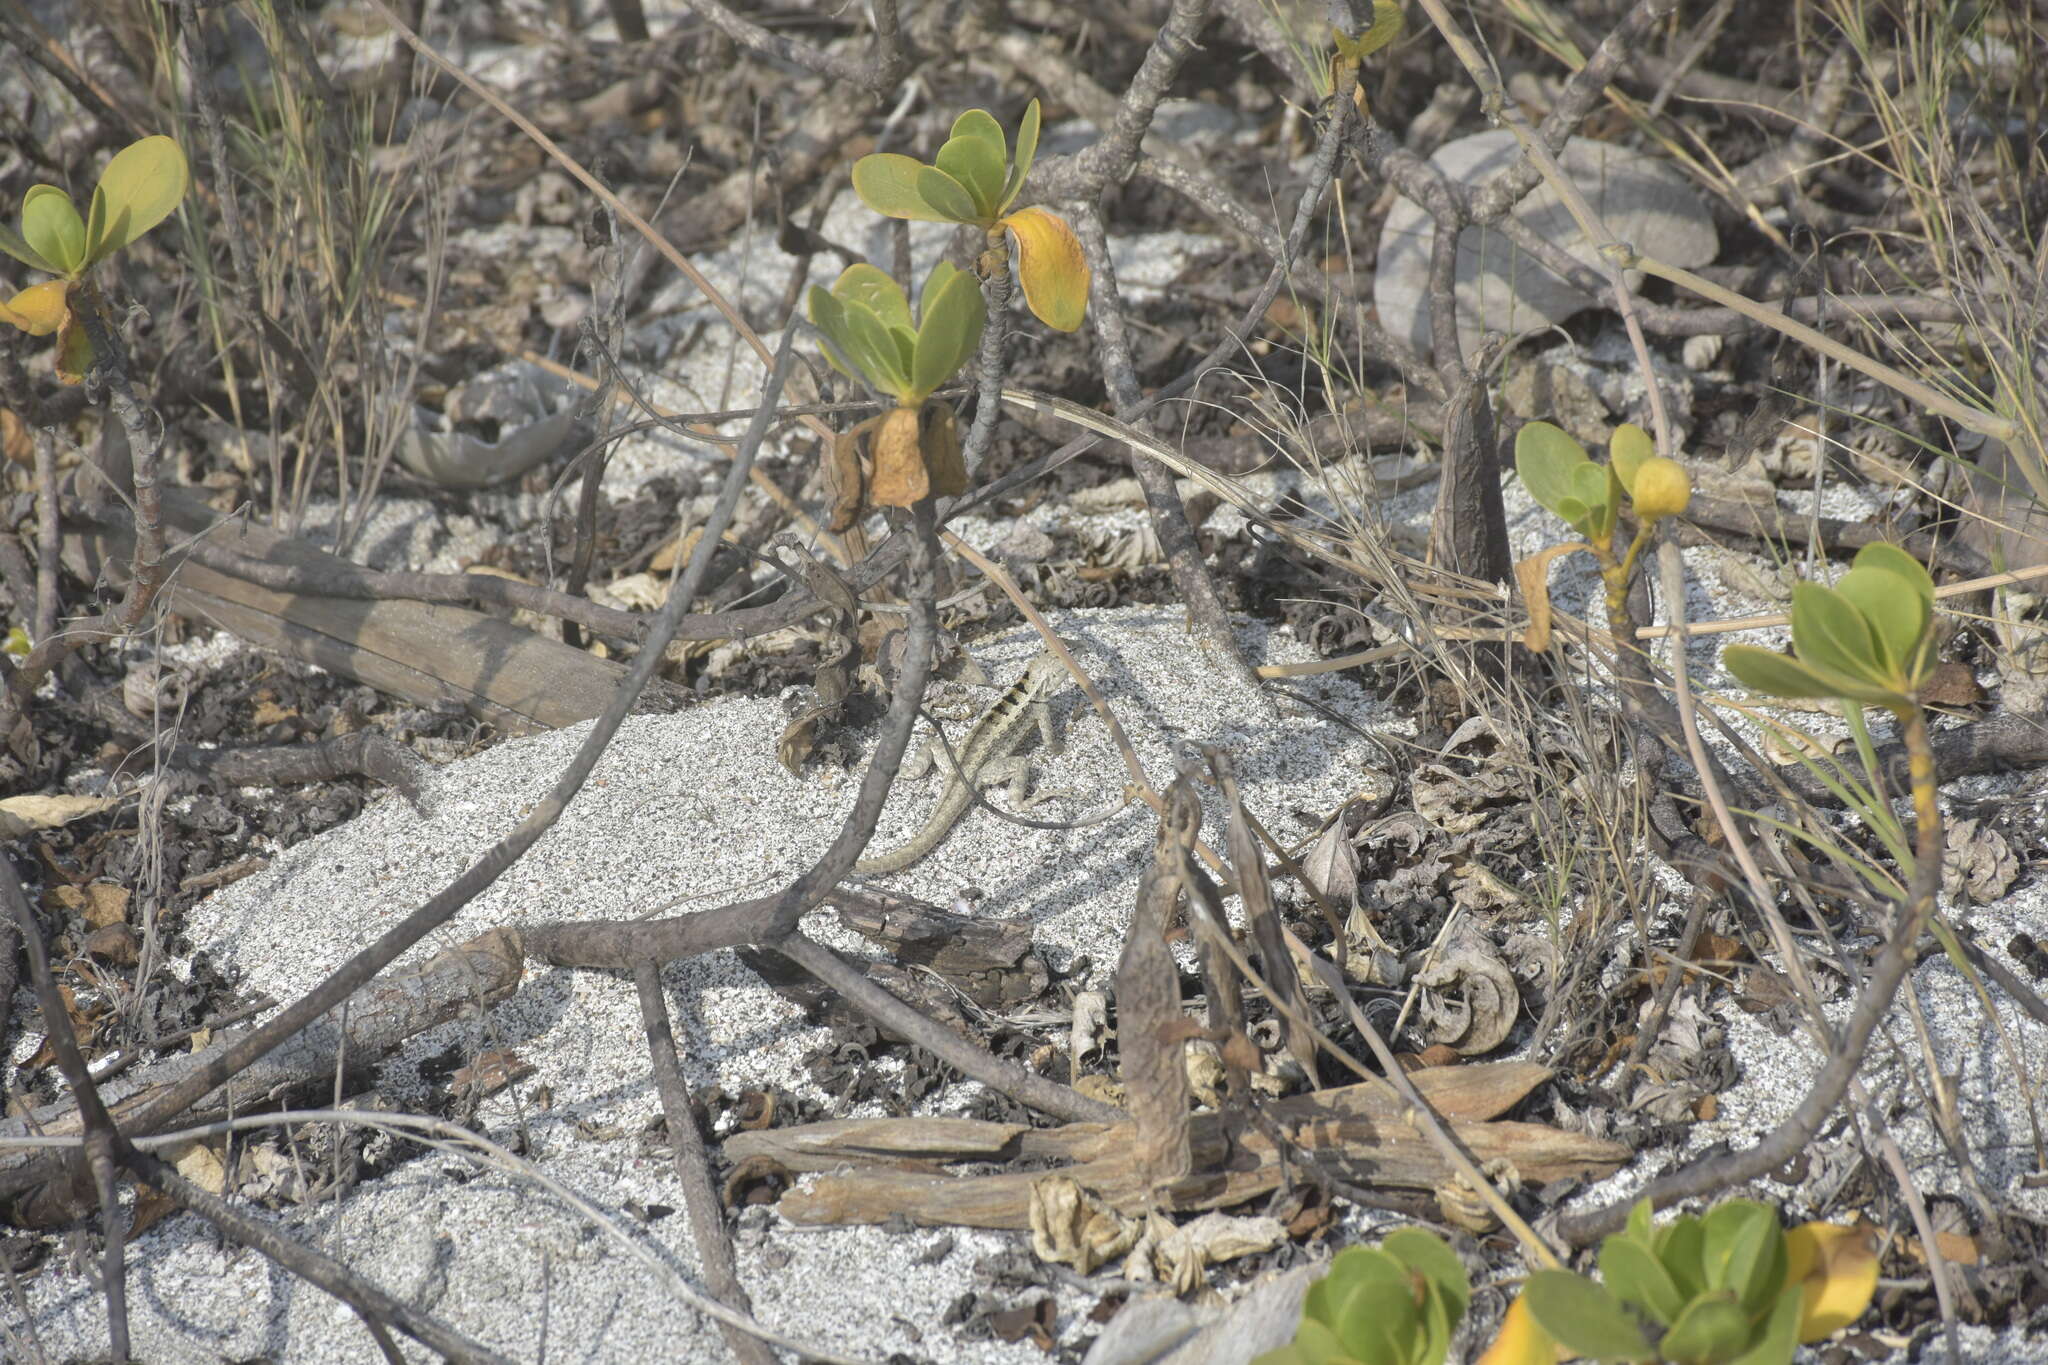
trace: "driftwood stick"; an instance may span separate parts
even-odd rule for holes
[[[712,1182],[708,1154],[697,1124],[689,1088],[680,1068],[674,1036],[656,964],[645,960],[634,969],[634,980],[670,1139],[673,1161],[707,1286],[714,1299],[751,1318],[752,1303],[739,1278],[720,1198]],[[728,1321],[719,1321],[721,1335],[742,1365],[774,1365],[775,1357],[765,1344]]]

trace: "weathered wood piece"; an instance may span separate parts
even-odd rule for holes
[[[1131,1125],[1072,1124],[1051,1130],[959,1119],[841,1120],[735,1135],[724,1144],[730,1161],[765,1155],[794,1172],[833,1172],[784,1196],[777,1207],[798,1223],[879,1223],[901,1215],[920,1224],[1026,1229],[1031,1185],[1055,1168],[1128,1215],[1141,1215],[1151,1206],[1155,1190],[1136,1165]],[[1632,1155],[1625,1146],[1536,1124],[1493,1120],[1550,1077],[1549,1069],[1529,1063],[1500,1063],[1425,1070],[1410,1077],[1479,1162],[1506,1157],[1524,1181],[1541,1183],[1572,1176],[1595,1178],[1611,1173]],[[1392,1088],[1375,1082],[1279,1100],[1266,1109],[1294,1143],[1322,1159],[1333,1173],[1364,1187],[1434,1189],[1450,1177],[1450,1170],[1432,1144],[1410,1125]],[[1233,1149],[1219,1114],[1203,1113],[1191,1119],[1193,1173],[1160,1192],[1168,1207],[1185,1212],[1232,1206],[1269,1193],[1282,1182],[1282,1167],[1272,1141],[1257,1131],[1244,1132]],[[976,1176],[946,1175],[944,1166],[959,1163],[1030,1164],[1034,1169]]]
[[[451,699],[507,734],[527,734],[592,719],[603,709],[623,671],[622,667],[491,616],[461,607],[406,601],[365,601],[272,591],[175,555],[167,589],[169,610],[231,632],[259,648],[311,663],[423,706]],[[173,543],[198,535],[248,558],[305,566],[335,565],[346,562],[245,519],[226,520],[191,493],[165,488],[162,498],[166,534]],[[116,579],[124,577],[133,539],[128,533],[96,529],[66,537],[64,554],[68,567],[89,582],[98,578],[104,565]]]

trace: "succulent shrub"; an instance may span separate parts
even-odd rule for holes
[[[1546,578],[1551,560],[1581,549],[1593,554],[1603,577],[1610,623],[1621,619],[1630,574],[1656,520],[1683,514],[1692,493],[1689,477],[1680,462],[1656,455],[1652,438],[1635,424],[1622,423],[1611,438],[1607,465],[1594,463],[1579,442],[1554,424],[1535,420],[1519,431],[1515,448],[1516,471],[1533,499],[1566,522],[1583,539],[1542,551],[1517,564],[1517,572],[1532,619],[1523,642],[1537,652],[1548,646],[1550,614]],[[1638,531],[1620,559],[1614,554],[1614,536],[1624,496],[1637,517]]]
[[[1598,1254],[1599,1280],[1557,1269],[1532,1274],[1481,1365],[1547,1365],[1571,1355],[1603,1361],[1671,1362],[1675,1365],[1788,1365],[1798,1345],[1820,1340],[1859,1318],[1875,1292],[1877,1261],[1868,1230],[1813,1222],[1785,1233],[1774,1210],[1756,1201],[1731,1199],[1704,1214],[1653,1224],[1648,1200],[1637,1204],[1624,1231],[1604,1240]]]
[[[915,319],[903,290],[885,272],[864,263],[848,267],[828,290],[813,286],[808,297],[810,319],[824,338],[826,359],[837,369],[894,401],[894,407],[846,432],[836,443],[832,459],[837,496],[831,528],[842,532],[858,515],[861,504],[907,507],[931,495],[953,496],[965,491],[966,477],[952,408],[931,393],[950,380],[975,350],[985,323],[984,303],[973,276],[941,261],[926,279]],[[863,441],[871,444],[872,475],[864,478],[857,450]]]
[[[84,216],[64,190],[44,183],[31,187],[23,198],[19,231],[0,225],[0,250],[38,271],[58,277],[22,290],[0,306],[0,319],[33,336],[58,335],[58,377],[68,383],[80,382],[93,357],[86,331],[73,313],[72,296],[95,265],[157,226],[180,204],[190,180],[186,159],[176,140],[161,135],[141,139],[114,155],[103,172]]]
[[[857,194],[874,211],[890,218],[972,225],[985,231],[991,248],[984,260],[986,269],[1007,268],[1003,239],[1006,233],[1017,248],[1017,275],[1030,310],[1048,326],[1071,333],[1082,322],[1091,278],[1078,240],[1064,220],[1041,206],[1013,209],[1034,160],[1040,131],[1040,104],[1033,99],[1020,121],[1014,154],[1000,125],[988,112],[975,108],[960,115],[932,164],[895,153],[870,154],[856,161],[851,177]]]
[[[1791,604],[1792,654],[1788,656],[1751,646],[1731,645],[1723,653],[1724,664],[1736,678],[1754,690],[1785,698],[1836,697],[1901,713],[1917,707],[1917,696],[1935,662],[1933,623],[1934,584],[1926,568],[1897,545],[1875,542],[1858,551],[1850,570],[1832,587],[1804,581],[1794,584]]]
[[[1296,1337],[1288,1346],[1258,1356],[1253,1365],[1441,1365],[1470,1297],[1470,1284],[1455,1253],[1436,1236],[1419,1228],[1404,1228],[1391,1233],[1376,1247],[1350,1247],[1333,1258],[1329,1272],[1308,1288]]]

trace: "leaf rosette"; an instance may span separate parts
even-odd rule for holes
[[[23,198],[19,231],[0,225],[0,250],[38,271],[59,277],[25,288],[0,306],[0,319],[33,336],[58,334],[58,374],[65,382],[78,383],[91,360],[91,346],[71,310],[70,291],[94,266],[160,224],[181,202],[190,180],[186,157],[174,139],[160,135],[141,139],[114,155],[103,172],[84,216],[63,189],[44,184],[31,187]]]
[[[1881,542],[1865,546],[1857,554],[1848,573],[1833,587],[1803,581],[1794,585],[1791,610],[1792,652],[1789,656],[1750,646],[1732,645],[1723,651],[1723,663],[1738,680],[1757,692],[1790,699],[1835,697],[1897,711],[1911,708],[1935,663],[1933,624],[1934,586],[1926,568],[1899,546]]]
[[[972,109],[960,115],[932,164],[898,153],[874,153],[857,160],[851,176],[856,193],[873,210],[889,218],[973,225],[992,235],[1006,232],[1017,248],[1017,274],[1030,310],[1049,327],[1070,332],[1078,328],[1085,312],[1090,276],[1078,239],[1062,218],[1039,206],[1014,209],[1035,158],[1041,122],[1039,102],[1033,99],[1019,124],[1014,154],[1000,124],[986,110]]]

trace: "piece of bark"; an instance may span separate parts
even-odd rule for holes
[[[832,896],[841,925],[889,950],[902,964],[931,970],[984,1009],[1004,1010],[1037,998],[1050,982],[1050,973],[1035,949],[1029,924],[1020,921],[974,919],[913,898],[841,889]]]
[[[1185,888],[1182,867],[1185,851],[1199,832],[1202,811],[1185,772],[1169,790],[1166,809],[1161,818],[1153,857],[1141,879],[1125,943],[1115,974],[1119,1073],[1125,1089],[1125,1104],[1133,1118],[1126,1160],[1146,1188],[1162,1191],[1191,1172],[1190,1088],[1184,1048],[1192,1027],[1182,1009],[1179,968],[1165,937]]]
[[[864,1028],[873,1028],[881,1039],[894,1045],[913,1041],[847,1002],[840,994],[774,949],[743,945],[735,948],[736,956],[779,995],[804,1009],[811,1020],[838,1035]],[[985,1041],[976,1026],[964,1014],[945,983],[936,981],[923,972],[909,971],[892,963],[863,960],[835,949],[830,949],[842,962],[932,1020],[977,1043]]]
[[[170,610],[229,631],[257,647],[299,659],[423,706],[452,699],[507,734],[526,734],[592,719],[605,707],[623,667],[467,608],[407,601],[360,601],[271,591],[173,554],[174,570],[166,588]],[[173,541],[201,535],[240,554],[273,563],[313,565],[342,563],[334,557],[246,520],[227,520],[189,493],[167,488],[161,496],[166,532]],[[124,573],[132,542],[125,532],[93,529],[65,537],[66,566],[88,582],[97,581],[105,567],[116,580]],[[665,689],[650,689],[649,698],[668,695]]]
[[[1134,1159],[1132,1126],[1072,1125],[1050,1130],[956,1119],[848,1120],[736,1135],[725,1143],[728,1160],[764,1155],[797,1172],[839,1171],[785,1195],[778,1207],[788,1219],[806,1223],[870,1223],[901,1215],[921,1224],[1019,1229],[1027,1228],[1030,1186],[1047,1173],[1043,1168],[987,1176],[953,1177],[939,1172],[946,1162],[1072,1162],[1059,1170],[1127,1214],[1139,1215],[1154,1206],[1155,1186]],[[1524,1182],[1603,1176],[1618,1168],[1632,1153],[1621,1145],[1529,1123],[1491,1121],[1549,1076],[1547,1069],[1527,1063],[1499,1063],[1427,1071],[1410,1077],[1479,1162],[1506,1157]],[[1296,1144],[1324,1159],[1333,1173],[1363,1187],[1433,1189],[1450,1175],[1438,1150],[1405,1119],[1401,1100],[1384,1083],[1373,1082],[1275,1101],[1266,1110]],[[1195,1114],[1190,1129],[1193,1173],[1159,1191],[1167,1207],[1184,1211],[1226,1207],[1272,1192],[1286,1178],[1271,1140],[1258,1131],[1244,1132],[1233,1150],[1219,1114]]]

